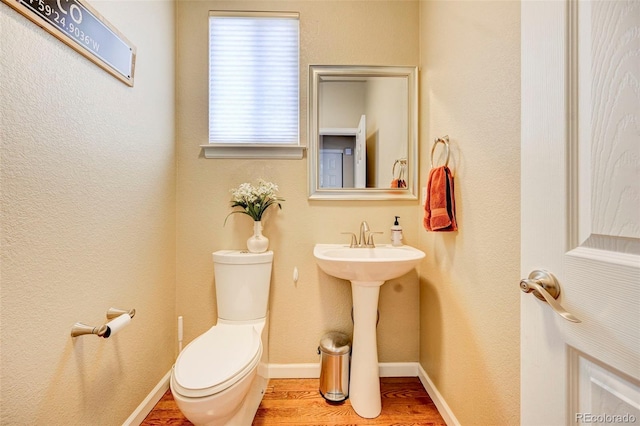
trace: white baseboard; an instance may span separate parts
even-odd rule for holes
[[[281,379],[288,378],[320,378],[320,363],[297,363],[295,364],[268,364],[268,378],[277,378]]]
[[[123,426],[139,426],[146,417],[153,409],[157,403],[159,401],[169,388],[169,384],[171,372],[171,369],[153,389],[123,424]]]
[[[436,406],[445,423],[449,426],[460,426],[460,423],[455,416],[450,408],[425,371],[419,363],[416,363],[418,368],[418,376],[423,386]]]
[[[418,362],[389,362],[387,363],[379,363],[379,373],[380,377],[414,377],[418,376]]]
[[[268,364],[268,368],[269,378],[320,378],[320,363],[297,363],[295,364]],[[380,377],[418,377],[418,363],[414,362],[394,362],[392,363],[379,363],[379,371]]]

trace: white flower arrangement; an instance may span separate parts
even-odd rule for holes
[[[238,213],[248,214],[254,221],[261,221],[263,215],[267,208],[274,204],[278,205],[279,208],[282,209],[281,202],[285,200],[277,196],[278,187],[275,183],[268,182],[262,179],[258,179],[258,185],[254,187],[251,183],[242,183],[239,187],[229,190],[232,194],[231,208],[240,207],[243,209],[230,212],[225,221],[231,214]]]

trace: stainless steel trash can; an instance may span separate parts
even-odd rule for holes
[[[321,357],[320,364],[321,365],[319,390],[322,396],[329,401],[336,402],[345,400],[348,396],[349,385],[350,355],[351,350],[349,337],[343,333],[335,332],[331,332],[324,335],[320,341],[320,345],[318,351]]]

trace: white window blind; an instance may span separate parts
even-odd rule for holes
[[[210,47],[209,68],[209,144],[299,144],[299,15],[294,13],[245,12],[211,11],[209,18],[209,43]]]

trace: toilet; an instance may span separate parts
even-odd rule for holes
[[[170,386],[175,402],[186,418],[196,425],[217,426],[242,426],[251,424],[266,388],[267,381],[268,305],[273,252],[255,253],[233,250],[222,250],[213,253],[214,269],[218,317],[217,324],[188,344],[179,355],[171,373]]]

